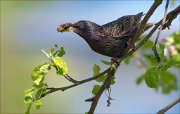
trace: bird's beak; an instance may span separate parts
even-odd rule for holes
[[[60,25],[58,26],[57,29],[58,32],[74,32],[75,28],[73,27],[71,23],[64,23],[66,24]]]

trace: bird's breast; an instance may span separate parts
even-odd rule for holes
[[[127,45],[125,41],[123,40],[119,40],[111,38],[104,38],[100,40],[96,40],[88,41],[87,42],[93,51],[94,50],[96,52],[101,54],[104,55],[111,57],[121,57],[124,53],[124,52],[127,47]]]

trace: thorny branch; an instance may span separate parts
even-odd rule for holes
[[[116,71],[115,69],[112,69],[112,65],[111,67],[100,73],[95,76],[79,81],[76,81],[74,84],[67,86],[59,88],[46,88],[49,90],[46,93],[42,94],[41,98],[42,98],[51,93],[58,91],[64,91],[66,90],[74,87],[85,83],[90,81],[95,80],[100,77],[104,74],[108,74],[105,80],[97,94],[96,94],[94,99],[92,103],[89,111],[88,114],[93,114],[98,103],[99,99],[103,92],[109,85],[111,79],[114,75]],[[163,20],[161,20],[157,23],[156,23],[154,27],[150,32],[135,48],[135,49],[130,50],[128,53],[118,60],[119,65],[123,59],[124,61],[124,59],[132,54],[144,44],[145,44],[152,35],[158,28],[161,24],[162,24]],[[149,19],[158,6],[162,3],[162,0],[156,0],[151,7],[146,15],[142,21],[139,29],[136,35],[134,36],[139,37],[142,33],[144,28]],[[180,6],[179,6],[173,10],[169,13],[168,14],[166,18],[166,22],[163,27],[162,25],[162,30],[170,26],[173,20],[177,17],[180,12]],[[120,66],[118,65],[115,67],[117,68]],[[71,78],[70,80],[72,81]]]
[[[159,54],[158,55],[156,47],[160,34],[163,27],[166,22],[167,12],[169,4],[169,0],[167,0],[165,8],[164,17],[162,21],[161,25],[157,34],[157,35],[154,45],[152,49],[154,52],[154,54],[158,62],[162,61],[161,60]],[[169,29],[169,28],[168,27],[168,29]]]

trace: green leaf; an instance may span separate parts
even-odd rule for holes
[[[60,49],[55,52],[54,57],[58,56],[61,57],[64,55],[65,55],[65,51],[63,47],[60,48]]]
[[[143,47],[142,45],[140,49],[151,49],[153,46],[153,42],[150,40],[148,40],[144,45],[143,43]]]
[[[42,102],[39,100],[38,100],[34,102],[34,108],[36,109],[40,109],[41,105],[42,107]]]
[[[111,62],[103,60],[101,60],[102,63],[106,65],[111,65]]]
[[[26,89],[24,93],[25,95],[24,102],[25,104],[29,104],[32,103],[33,94],[35,90],[35,88],[33,87],[30,89]]]
[[[37,79],[35,80],[34,81],[34,82],[37,86],[40,85],[41,82],[43,82],[45,77],[43,76],[45,75],[39,75]]]
[[[46,88],[42,88],[38,90],[37,91],[35,94],[35,99],[38,100],[41,96],[42,94],[46,92]]]
[[[164,71],[165,71],[169,68],[171,67],[175,67],[180,68],[180,60],[178,60],[174,58],[165,58],[167,59],[163,59],[165,60],[160,62],[162,63],[158,65],[159,70]]]
[[[158,71],[156,67],[152,67],[148,69],[147,70],[145,73],[145,81],[148,87],[152,88],[156,88],[158,84]]]
[[[32,102],[32,97],[28,96],[25,96],[24,101],[25,104],[31,104]]]
[[[111,84],[110,82],[111,85],[115,84],[115,76],[113,76],[111,80]]]
[[[136,84],[139,85],[144,79],[145,75],[143,74],[139,76],[136,80]]]
[[[57,70],[57,74],[59,75],[63,75],[67,74],[68,70],[68,68],[66,62],[60,57],[57,56],[52,59],[53,60],[53,64],[56,66]]]
[[[51,48],[49,51],[50,55],[54,55],[53,54],[55,50],[55,48]]]
[[[95,96],[96,95],[98,91],[99,91],[101,86],[99,85],[94,85],[92,92]]]
[[[95,80],[98,82],[103,82],[105,80],[105,76],[103,75]]]
[[[100,70],[100,67],[98,65],[94,64],[93,69],[93,74],[94,76],[98,74],[99,74]]]
[[[161,72],[160,75],[160,82],[159,83],[162,88],[162,92],[166,94],[170,93],[172,90],[177,90],[178,86],[177,88],[177,81],[176,76],[168,71],[163,71],[165,72]]]
[[[134,57],[134,55],[130,55],[132,56],[129,56],[124,59],[124,63],[127,64],[129,64],[130,60]]]
[[[157,52],[162,60],[164,57],[164,50],[165,46],[161,44],[159,44],[156,49],[157,49]]]
[[[149,65],[156,66],[157,64],[157,60],[153,55],[149,55],[145,54],[146,55],[143,55],[146,60],[151,64]]]
[[[40,77],[42,77],[42,75],[46,75],[49,70],[50,70],[50,66],[49,63],[45,63],[47,62],[44,63],[39,65],[35,67],[32,71],[31,77],[34,82],[36,80]]]

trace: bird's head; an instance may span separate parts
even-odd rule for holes
[[[58,26],[57,29],[58,32],[73,32],[82,31],[85,27],[85,21],[78,21],[80,22],[72,23],[65,23]]]

